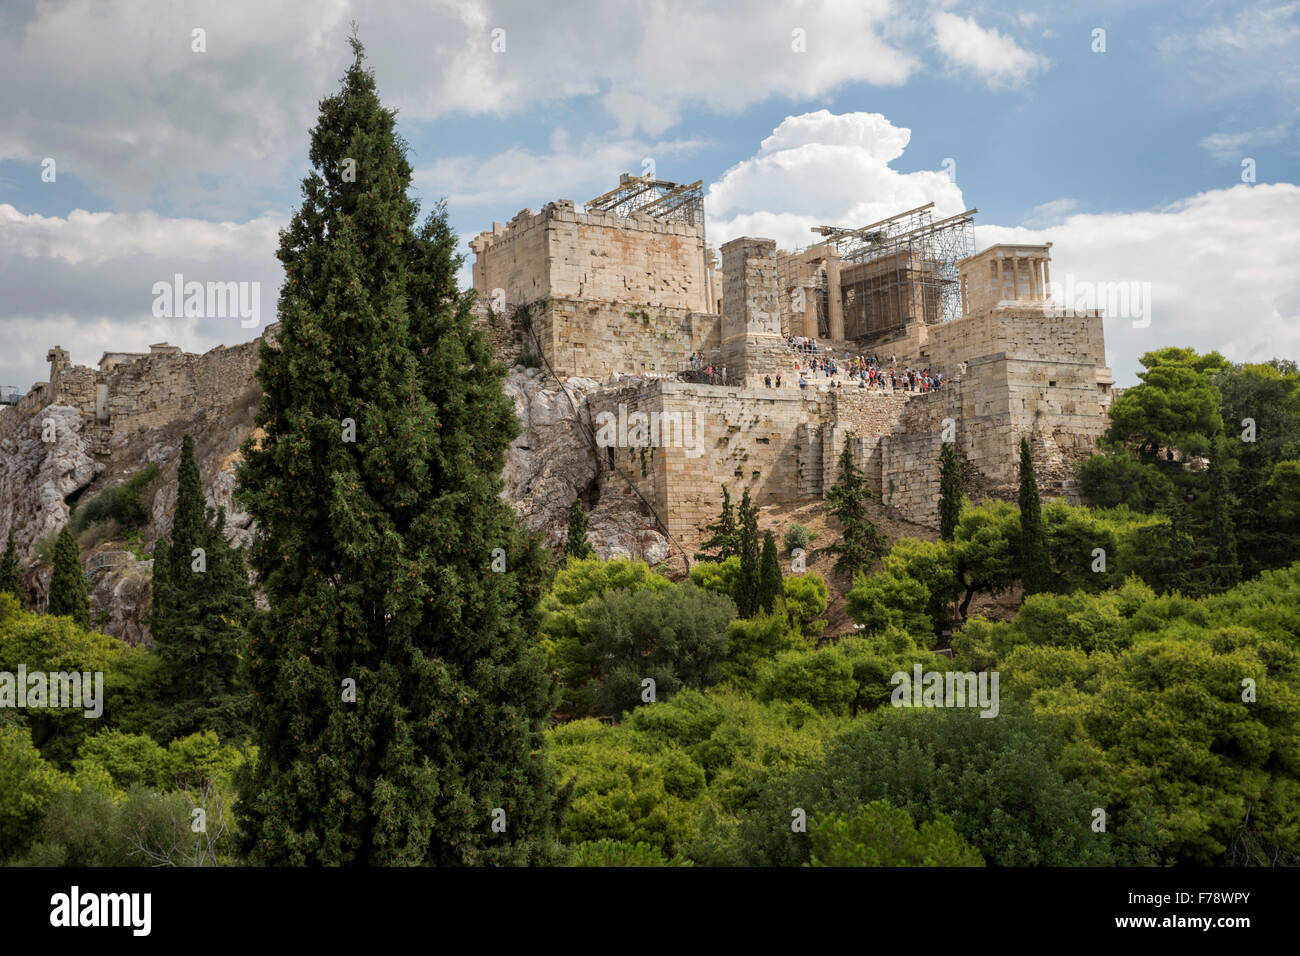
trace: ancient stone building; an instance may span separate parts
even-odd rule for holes
[[[912,522],[935,523],[940,442],[953,440],[965,460],[973,494],[1015,496],[1019,438],[1029,437],[1045,494],[1073,496],[1070,464],[1089,454],[1104,427],[1112,380],[1105,359],[1101,312],[1057,309],[1047,295],[1051,246],[996,245],[975,255],[967,231],[975,210],[934,223],[926,206],[859,230],[824,229],[829,238],[802,251],[780,253],[771,239],[740,237],[721,246],[721,281],[711,268],[702,225],[655,218],[655,206],[585,215],[564,199],[475,238],[474,284],[480,296],[523,322],[515,328],[523,348],[538,350],[547,370],[562,379],[578,375],[610,383],[586,398],[587,420],[624,423],[593,444],[607,482],[630,482],[670,533],[691,535],[716,513],[722,483],[736,496],[746,487],[761,505],[821,494],[835,480],[836,462],[847,442],[882,500]],[[943,372],[945,382],[936,392],[875,391],[813,379],[801,390],[794,365],[805,357],[789,348],[788,335],[817,338],[820,356],[873,355],[896,367]],[[726,384],[705,384],[688,372],[692,356],[727,372]],[[764,385],[781,373],[781,389]],[[670,197],[676,184],[659,184]]]

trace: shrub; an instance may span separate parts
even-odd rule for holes
[[[916,828],[911,817],[906,811],[892,808],[886,801],[875,801],[859,808],[856,814],[828,814],[816,819],[809,831],[812,844],[811,866],[866,866],[983,867],[981,855],[963,839],[947,816],[942,814]]]
[[[123,484],[105,488],[75,507],[69,521],[74,535],[80,535],[90,525],[112,519],[123,526],[138,526],[148,519],[153,490],[149,486],[161,475],[158,466],[151,464],[134,475]]]
[[[570,848],[568,867],[644,867],[689,866],[694,865],[689,861],[676,856],[671,860],[667,859],[659,848],[643,842],[633,843],[605,839],[580,843]]]
[[[794,523],[784,532],[783,543],[787,553],[792,553],[796,549],[802,549],[806,551],[815,536],[799,523]]]

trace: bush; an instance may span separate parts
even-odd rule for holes
[[[568,867],[645,867],[690,866],[691,862],[678,857],[668,860],[658,848],[646,843],[629,843],[607,839],[580,843],[570,848]]]
[[[876,801],[860,807],[856,814],[828,814],[817,819],[809,829],[812,846],[811,866],[867,866],[982,867],[984,863],[980,854],[963,839],[946,815],[940,814],[917,829],[907,811],[892,808],[886,801]]]
[[[802,524],[794,523],[784,533],[783,541],[787,554],[792,553],[796,549],[802,549],[806,552],[813,539],[815,538],[815,534],[811,533]]]
[[[650,592],[611,591],[584,604],[580,638],[588,679],[567,689],[576,708],[586,705],[599,714],[617,715],[643,703],[643,680],[653,679],[656,700],[665,700],[683,686],[707,687],[722,678],[721,666],[727,650],[727,625],[737,614],[732,600],[683,582],[668,589]]]
[[[148,487],[161,475],[157,465],[149,465],[134,475],[123,484],[105,488],[75,507],[69,519],[73,534],[78,536],[92,524],[112,520],[125,527],[142,525],[149,517],[149,506],[152,501],[152,489]]]
[[[117,519],[109,518],[90,523],[77,537],[77,543],[79,551],[87,551],[102,542],[114,540],[120,533],[121,527]]]
[[[1106,805],[1077,783],[1065,780],[1057,766],[1061,741],[1014,701],[1003,700],[998,719],[982,719],[974,708],[883,708],[858,722],[830,743],[825,759],[768,785],[741,827],[739,845],[746,862],[759,865],[789,865],[807,862],[811,854],[810,840],[790,827],[792,808],[802,808],[811,820],[826,814],[855,814],[861,805],[883,799],[923,824],[945,813],[962,836],[993,866],[1109,865],[1113,860],[1109,836],[1091,831],[1091,808]]]

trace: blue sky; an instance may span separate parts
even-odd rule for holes
[[[810,242],[809,223],[859,224],[932,199],[940,210],[979,207],[977,245],[1004,240],[1053,242],[1053,278],[1150,284],[1149,322],[1108,315],[1107,350],[1120,384],[1132,384],[1140,352],[1168,343],[1218,349],[1240,361],[1300,352],[1300,3],[921,3],[833,0],[780,4],[672,1],[545,4],[438,0],[418,5],[342,0],[315,5],[178,0],[168,5],[68,0],[5,4],[0,20],[0,207],[0,382],[25,388],[45,375],[44,352],[58,342],[87,364],[106,349],[136,349],[163,338],[194,352],[257,335],[233,320],[155,318],[151,285],[182,271],[188,278],[261,282],[263,324],[272,320],[278,276],[274,234],[295,207],[316,100],[334,89],[347,60],[347,24],[356,19],[384,100],[398,109],[422,197],[448,197],[452,224],[464,238],[555,198],[590,199],[651,158],[659,178],[705,181],[711,242],[743,233],[772,236],[786,246]],[[45,158],[56,160],[57,180],[41,181]],[[1246,159],[1253,160],[1254,182],[1242,182]],[[941,169],[946,158],[955,162],[955,183]]]

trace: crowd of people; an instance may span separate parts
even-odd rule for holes
[[[795,355],[793,369],[799,388],[807,388],[810,380],[826,377],[831,388],[856,387],[860,389],[876,389],[883,392],[901,391],[926,393],[940,389],[944,380],[943,373],[929,369],[899,365],[895,357],[853,355],[846,350],[838,359],[832,349],[822,350],[814,337],[788,336],[787,343]],[[692,380],[723,386],[728,383],[726,367],[706,362],[702,355],[692,354],[689,360]],[[765,387],[782,387],[782,374],[764,376]]]
[[[807,388],[809,378],[827,377],[832,388],[844,388],[840,375],[860,389],[876,389],[883,391],[929,392],[939,389],[944,381],[943,373],[927,368],[900,367],[895,356],[853,355],[846,350],[841,358],[837,359],[833,350],[822,351],[815,338],[799,336],[787,336],[787,343],[796,356],[794,366],[800,388]],[[771,388],[774,383],[769,375],[764,384]],[[780,387],[780,375],[775,380],[775,387]]]

